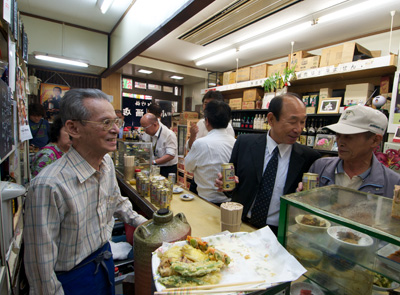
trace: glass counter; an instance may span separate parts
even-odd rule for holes
[[[400,281],[400,264],[386,257],[400,249],[400,220],[391,217],[392,199],[362,192],[333,185],[287,195],[281,197],[281,203],[278,239],[299,261],[308,270],[305,276],[310,280],[318,284],[325,294],[332,294],[361,295],[372,294],[373,279],[376,274],[386,277],[395,283]]]
[[[118,144],[116,152],[114,158],[114,164],[116,168],[120,173],[125,174],[127,169],[126,165],[131,161],[134,167],[133,169],[139,169],[148,173],[150,172],[150,167],[153,160],[152,142],[141,142],[125,141],[118,139]]]

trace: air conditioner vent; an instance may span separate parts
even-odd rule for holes
[[[304,0],[238,0],[223,9],[205,21],[185,33],[178,38],[195,44],[205,46],[228,35],[275,13]]]

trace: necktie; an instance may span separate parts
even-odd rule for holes
[[[272,196],[273,191],[277,172],[278,162],[279,149],[277,146],[274,150],[265,170],[262,178],[260,186],[257,192],[254,205],[251,212],[251,216],[250,223],[260,228],[266,226],[266,221],[268,214],[269,207]]]

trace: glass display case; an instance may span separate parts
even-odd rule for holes
[[[399,286],[400,278],[400,263],[392,256],[400,253],[400,220],[391,217],[392,199],[333,185],[287,195],[281,197],[280,217],[278,239],[299,261],[308,270],[304,275],[310,281],[317,284],[325,294],[367,295],[372,293],[376,287],[373,283],[374,277],[385,277],[390,280],[389,287]]]
[[[130,170],[139,169],[142,171],[147,171],[149,174],[150,170],[151,164],[153,160],[152,142],[141,142],[125,141],[118,139],[118,144],[117,149],[114,156],[114,164],[117,170],[121,173],[125,175],[128,170],[127,164],[129,166]]]

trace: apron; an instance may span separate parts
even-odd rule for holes
[[[114,264],[112,256],[110,244],[107,242],[106,244],[97,250],[69,271],[63,272],[56,272],[57,277],[62,285],[65,295],[86,295],[90,294],[103,295],[115,295],[114,278]]]

